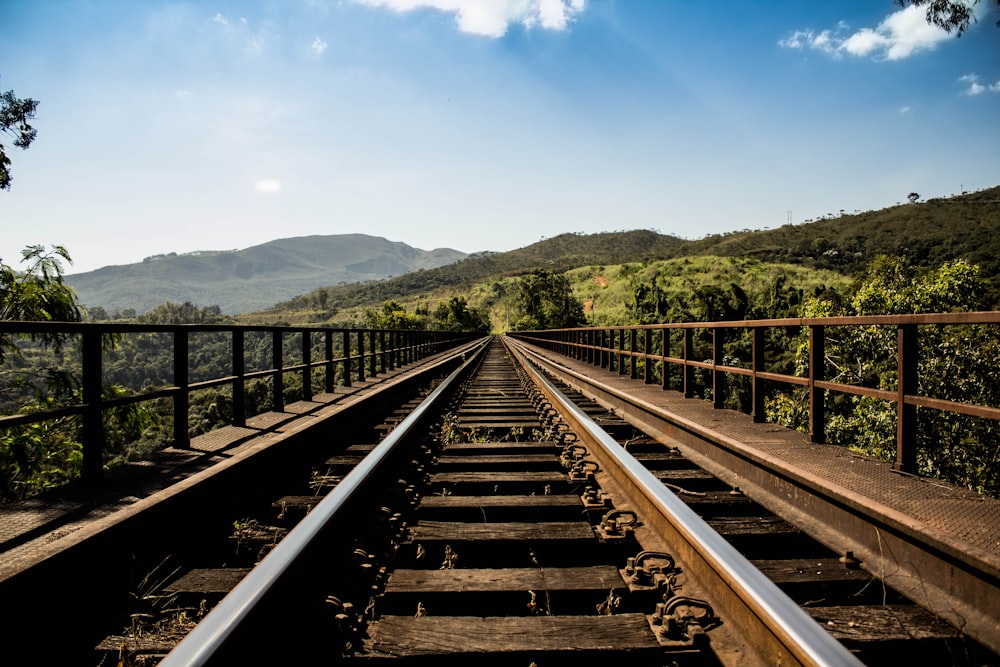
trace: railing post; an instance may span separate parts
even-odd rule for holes
[[[652,368],[653,364],[649,357],[652,346],[651,345],[651,339],[653,335],[652,329],[643,329],[643,342],[642,349],[644,357],[644,361],[643,370],[644,368],[643,378],[644,384],[650,384],[652,381]]]
[[[637,360],[637,330],[634,328],[629,328],[629,375],[630,379],[637,379],[638,375]]]
[[[377,364],[378,358],[376,340],[376,330],[368,330],[369,340],[369,344],[371,353],[369,359],[369,376],[374,377],[378,374]]]
[[[309,331],[302,331],[302,362],[303,366],[302,373],[302,382],[303,386],[302,395],[302,400],[307,401],[311,401],[313,397],[312,383],[311,334]]]
[[[898,374],[897,389],[897,438],[896,459],[893,469],[903,472],[917,473],[917,454],[916,447],[917,419],[916,406],[906,402],[906,397],[917,394],[918,388],[918,339],[917,324],[904,324],[898,326],[897,369]]]
[[[234,377],[232,388],[232,425],[244,428],[246,424],[246,412],[245,361],[245,334],[243,329],[237,328],[232,330],[232,373]]]
[[[273,376],[272,409],[275,412],[284,412],[284,406],[283,361],[283,332],[279,328],[272,331],[272,363],[274,367]]]
[[[344,329],[342,332],[342,338],[343,348],[342,352],[343,360],[343,374],[342,372],[343,382],[345,387],[350,387],[352,382],[351,375],[351,349],[350,330]]]
[[[670,351],[670,329],[664,327],[660,329],[660,351],[661,387],[665,390],[669,389],[670,385],[671,368],[666,359]]]
[[[617,371],[620,376],[626,373],[625,355],[625,329],[618,329],[617,344]]]
[[[326,393],[333,393],[335,386],[335,365],[333,361],[334,357],[333,330],[327,329],[324,333],[325,369],[325,384],[324,386]]]
[[[189,401],[189,371],[188,366],[189,346],[188,331],[180,327],[174,333],[174,352],[173,367],[174,383],[176,390],[174,397],[174,447],[181,449],[186,449],[190,447],[190,443],[188,423]]]
[[[381,330],[378,332],[379,346],[380,348],[379,363],[380,372],[384,374],[389,367],[386,330]]]
[[[825,444],[825,391],[816,386],[816,382],[822,382],[825,378],[825,334],[823,325],[809,325],[809,436],[812,443]]]
[[[388,335],[389,345],[390,351],[389,349],[388,366],[389,370],[395,370],[398,361],[397,357],[399,353],[398,346],[398,334],[394,331],[390,331]]]
[[[683,393],[685,398],[692,398],[694,395],[694,387],[695,383],[694,372],[694,367],[689,364],[693,356],[693,329],[686,327],[683,331],[683,356],[684,360],[683,371]]]
[[[357,378],[359,382],[365,382],[365,355],[364,330],[357,330],[358,338],[358,374]]]
[[[758,374],[765,371],[765,328],[756,326],[752,330],[752,358],[751,362],[752,368],[752,420],[756,423],[762,423],[766,421],[765,406],[765,396],[764,381],[759,378]]]
[[[725,375],[719,368],[724,360],[723,348],[725,335],[724,330],[720,327],[716,326],[712,328],[713,354],[712,385],[713,389],[713,408],[720,409],[724,407]]]
[[[103,377],[102,348],[102,334],[100,330],[91,328],[85,331],[82,336],[82,397],[85,407],[82,417],[82,436],[83,454],[81,476],[83,485],[88,495],[95,497],[100,493],[103,473],[103,451],[105,438],[101,406]]]

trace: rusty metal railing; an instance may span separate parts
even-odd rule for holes
[[[68,337],[66,345],[78,349],[82,395],[80,402],[50,409],[0,416],[0,430],[79,415],[82,425],[83,458],[81,477],[86,488],[96,490],[100,484],[105,441],[103,414],[108,409],[166,398],[173,401],[173,447],[190,448],[189,425],[190,396],[192,392],[222,386],[230,386],[232,397],[232,426],[246,426],[246,387],[249,380],[271,379],[271,409],[278,413],[285,409],[284,379],[288,374],[299,373],[302,379],[302,400],[313,399],[313,372],[324,373],[324,390],[332,393],[337,384],[347,386],[470,341],[478,335],[458,332],[414,330],[339,329],[320,327],[203,325],[166,325],[111,323],[75,323],[0,321],[0,337],[56,335]],[[104,342],[109,337],[141,333],[171,336],[172,384],[112,398],[105,398]],[[230,337],[231,374],[191,381],[191,336],[212,333]],[[246,370],[246,335],[253,332],[271,337],[270,367]],[[295,363],[285,364],[285,349],[296,336],[301,341],[301,350]],[[314,359],[314,349],[323,352]]]
[[[919,394],[919,331],[921,327],[1000,324],[1000,312],[983,312],[852,317],[801,318],[598,327],[512,332],[508,335],[560,354],[637,379],[641,371],[643,382],[653,383],[658,375],[664,389],[676,387],[687,397],[693,397],[696,386],[695,373],[700,369],[710,377],[706,384],[715,408],[723,408],[726,377],[739,376],[750,379],[750,414],[755,422],[765,422],[766,382],[804,388],[808,394],[810,441],[825,444],[827,391],[896,403],[896,447],[894,468],[903,472],[917,472],[917,407],[1000,421],[1000,407],[974,404]],[[894,351],[896,380],[895,390],[827,380],[826,350],[827,330],[836,327],[890,327],[896,330]],[[804,374],[796,375],[768,370],[765,355],[765,337],[770,330],[806,328],[808,337],[808,358]],[[728,362],[724,355],[725,342],[747,331],[752,339],[749,357],[743,365]],[[694,341],[696,331],[709,337],[710,354],[696,358]],[[988,378],[996,370],[984,369]]]

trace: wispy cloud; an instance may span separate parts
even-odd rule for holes
[[[991,84],[986,84],[982,83],[980,76],[974,73],[970,73],[959,77],[958,81],[966,86],[963,92],[965,95],[974,96],[983,94],[987,92],[1000,93],[1000,80]]]
[[[314,54],[318,56],[323,54],[328,48],[328,43],[317,36],[313,41],[310,46],[310,48]]]
[[[275,36],[266,30],[252,30],[249,22],[245,17],[241,17],[234,23],[221,13],[216,13],[211,22],[220,25],[218,29],[222,35],[232,43],[241,45],[244,54],[251,56],[259,55],[265,52],[269,43],[274,40]]]
[[[850,56],[871,58],[878,61],[902,60],[920,52],[933,49],[940,43],[955,38],[942,29],[928,23],[924,11],[913,4],[889,15],[875,28],[866,27],[853,31],[843,20],[834,28],[818,32],[808,29],[795,31],[777,43],[786,48],[815,50],[834,57]]]
[[[420,9],[432,9],[454,14],[459,31],[466,33],[496,38],[504,36],[512,23],[519,23],[528,28],[540,27],[547,30],[564,31],[576,15],[584,11],[586,0],[354,0],[366,5],[389,8],[400,13]]]

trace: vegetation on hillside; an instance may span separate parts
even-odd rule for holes
[[[763,265],[776,264],[823,270],[850,280],[880,254],[906,257],[913,266],[927,267],[962,258],[980,266],[988,285],[985,299],[991,308],[1000,305],[1000,187],[945,198],[907,203],[876,211],[831,213],[819,220],[767,230],[743,230],[690,241],[645,230],[596,234],[563,234],[514,251],[474,255],[452,265],[416,272],[382,281],[332,286],[306,293],[268,309],[237,316],[243,323],[298,323],[361,324],[363,310],[391,300],[401,304],[434,303],[456,296],[467,296],[472,304],[479,286],[520,277],[539,267],[560,274],[587,267],[646,264],[659,260],[720,256],[756,260]],[[583,301],[592,295],[575,293]],[[835,277],[820,281],[833,284]],[[598,318],[603,311],[598,303]]]

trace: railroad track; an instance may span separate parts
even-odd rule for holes
[[[480,655],[500,656],[506,664],[545,665],[569,658],[590,661],[624,658],[632,665],[881,664],[920,657],[944,664],[989,664],[994,657],[839,556],[655,440],[524,362],[520,352],[495,339],[442,382],[411,393],[384,420],[354,433],[280,493],[272,490],[209,547],[185,553],[146,575],[146,595],[159,606],[157,614],[133,614],[127,626],[98,644],[105,664],[220,665],[331,661],[400,660],[408,664],[463,664]]]

